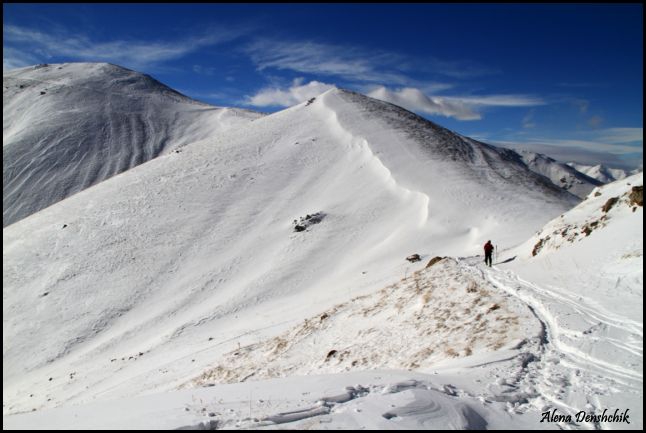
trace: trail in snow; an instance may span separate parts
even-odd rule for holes
[[[541,340],[528,340],[521,350],[528,361],[522,374],[505,383],[509,386],[535,390],[525,403],[543,412],[555,407],[562,413],[574,416],[582,410],[600,414],[604,409],[617,407],[626,402],[626,394],[642,395],[643,379],[640,370],[625,367],[626,359],[642,358],[641,350],[626,344],[611,336],[617,332],[634,335],[638,339],[643,339],[641,324],[628,321],[621,317],[602,312],[582,296],[565,296],[567,288],[548,289],[524,280],[511,271],[484,268],[482,272],[494,285],[526,303],[543,325],[545,330],[545,338]],[[597,347],[614,346],[615,357],[595,356]],[[583,330],[567,326],[569,317],[576,317],[575,325],[583,321],[591,324],[591,328]],[[600,334],[592,335],[590,331],[594,327],[606,329]],[[641,419],[640,407],[632,405],[633,413]],[[589,428],[601,428],[600,424],[588,424]],[[616,399],[615,394],[622,394],[622,398]],[[574,423],[569,427],[581,427]],[[524,410],[521,404],[518,410]]]
[[[472,143],[396,107],[338,90],[319,97],[309,107],[302,104],[251,122],[240,130],[232,129],[139,166],[3,229],[3,310],[6,341],[3,359],[5,414],[171,390],[206,371],[237,348],[251,345],[281,355],[280,341],[272,339],[317,312],[388,286],[412,270],[404,258],[417,251],[421,256],[473,254],[487,237],[513,244],[527,238],[540,224],[566,210],[571,197],[491,147]],[[449,337],[459,335],[467,345],[457,349],[466,357],[450,357],[446,364],[468,363],[453,375],[438,374],[457,399],[481,400],[486,408],[505,406],[511,414],[531,413],[534,418],[539,406],[552,407],[574,382],[568,364],[582,361],[570,353],[562,353],[570,344],[560,310],[547,306],[553,320],[542,311],[542,298],[530,306],[540,321],[510,348],[492,346],[494,353],[482,358],[469,339],[479,333],[495,338],[514,327],[504,308],[492,309],[464,282],[454,285],[447,276],[438,290],[437,312],[412,283],[392,295],[393,304],[371,318],[380,326],[407,320],[411,333],[396,333],[384,326],[382,337],[393,349],[417,350],[420,361],[431,359],[421,351],[435,343],[457,351]],[[363,354],[358,352],[377,326],[369,326],[351,340],[336,340],[322,352],[321,340],[309,340],[294,353],[310,356],[292,363],[306,373],[313,373],[333,349],[339,356],[326,364],[334,374],[375,352],[379,355],[365,366],[376,368],[389,357],[376,337]],[[537,289],[503,274],[493,274],[487,284],[505,289],[506,302],[518,304],[515,288],[532,295]],[[326,214],[325,221],[295,234],[292,220],[320,210]],[[581,332],[591,329],[586,338],[601,338],[602,325],[590,319]],[[639,354],[641,345],[618,336],[613,344]],[[245,376],[270,365],[261,358],[245,364]],[[490,274],[460,262],[460,271],[485,280]],[[475,318],[457,334],[460,323],[450,323],[455,310],[463,319]],[[591,304],[590,317],[613,318],[605,312]],[[423,318],[444,319],[440,334]],[[343,319],[331,326],[339,335],[348,334]],[[341,357],[350,344],[356,346],[358,358]],[[408,361],[389,368],[417,368]],[[411,391],[406,397],[413,403],[421,394]],[[380,293],[375,304],[364,297],[366,310],[379,303]],[[616,364],[592,350],[593,358]],[[597,392],[610,396],[612,383]],[[563,407],[578,405],[564,397]],[[413,330],[428,332],[419,340]],[[294,411],[289,407],[266,415]],[[396,422],[398,411],[386,421]]]
[[[607,408],[618,388],[627,384],[621,380],[623,375],[636,380],[634,373],[607,361],[581,356],[576,345],[568,343],[567,338],[584,340],[591,335],[566,328],[560,321],[568,313],[598,318],[593,307],[574,311],[575,303],[568,304],[572,311],[552,310],[553,305],[562,305],[560,294],[523,280],[512,272],[483,266],[478,258],[443,261],[444,266],[436,265],[434,274],[423,273],[435,286],[436,296],[451,299],[450,292],[438,290],[439,276],[460,271],[451,277],[466,280],[476,278],[489,282],[501,305],[513,305],[516,300],[522,301],[538,321],[538,332],[532,333],[535,326],[526,328],[528,337],[501,352],[485,353],[424,367],[425,372],[398,372],[362,371],[326,376],[310,375],[193,389],[170,394],[93,404],[77,408],[71,407],[5,418],[5,426],[45,425],[63,428],[74,418],[76,427],[92,428],[105,427],[207,429],[339,429],[395,429],[446,428],[459,429],[512,428],[605,428],[603,424],[568,422],[540,424],[543,412],[558,409],[559,413],[574,415],[582,410],[597,414]],[[331,333],[327,323],[336,321],[347,328],[346,318],[331,314],[320,320],[318,341],[326,341],[325,332]],[[400,304],[408,289],[403,287],[397,290],[390,288],[382,294],[382,309],[389,310],[383,302],[385,296]],[[370,296],[354,301],[358,310],[368,306],[372,314],[375,306],[366,303]],[[265,347],[259,345],[252,349],[259,354],[276,349],[273,340]],[[130,412],[141,413],[139,417],[117,417],[109,415],[123,412],[126,406]],[[601,377],[600,372],[613,368],[614,377]],[[402,304],[404,311],[416,309],[414,300],[411,305]],[[303,346],[300,362],[303,366],[309,363],[301,357],[309,351]],[[458,282],[448,279],[441,284],[449,288]],[[608,318],[608,325],[621,326],[619,321]],[[440,347],[455,343],[438,341]],[[630,323],[624,328],[633,331],[635,325]],[[432,311],[427,311],[427,319],[431,321]],[[623,427],[639,428],[639,423]],[[416,289],[412,280],[409,289]]]

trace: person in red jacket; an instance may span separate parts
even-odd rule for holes
[[[488,240],[486,244],[484,245],[485,257],[485,262],[486,266],[488,264],[491,268],[492,264],[492,255],[494,248],[495,247],[491,244],[491,240]]]

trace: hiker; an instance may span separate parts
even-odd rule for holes
[[[492,255],[494,248],[495,247],[491,244],[491,240],[488,240],[486,244],[484,245],[485,257],[485,264],[488,264],[491,268],[492,264]]]

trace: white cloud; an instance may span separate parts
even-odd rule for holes
[[[599,134],[599,139],[607,142],[614,143],[628,143],[643,142],[643,128],[608,128],[596,132]]]
[[[18,49],[31,52],[42,60],[47,60],[54,56],[58,56],[87,61],[107,61],[127,66],[140,68],[168,60],[177,59],[206,46],[214,45],[234,39],[242,35],[245,30],[241,29],[234,31],[211,31],[201,36],[193,36],[177,42],[142,41],[130,40],[114,40],[106,42],[97,42],[82,34],[56,33],[48,33],[14,25],[3,26],[4,44],[10,44],[3,49]]]
[[[394,104],[416,112],[422,112],[428,114],[437,114],[449,117],[454,117],[461,120],[477,120],[481,118],[481,115],[465,104],[455,100],[450,100],[444,97],[428,97],[418,89],[414,88],[403,88],[395,91],[391,91],[382,86],[367,94],[368,96]]]
[[[402,84],[409,80],[406,75],[393,71],[392,66],[403,60],[400,55],[390,53],[378,52],[368,53],[356,47],[338,46],[307,41],[303,42],[291,42],[267,40],[258,40],[244,48],[246,52],[260,71],[270,68],[281,70],[290,70],[302,73],[320,74],[341,77],[352,80],[375,82],[384,82]]]
[[[462,61],[446,61],[428,55],[422,60],[409,58],[398,53],[354,46],[330,44],[307,41],[292,42],[264,39],[255,41],[245,47],[245,51],[260,71],[270,68],[281,70],[289,70],[309,74],[320,74],[344,78],[349,81],[424,87],[424,83],[411,79],[407,72],[415,71],[424,75],[437,74],[457,78],[472,77],[497,72],[472,62]],[[442,84],[445,89],[453,85]]]
[[[14,69],[20,68],[33,65],[39,63],[38,59],[29,53],[19,50],[7,47],[3,49],[3,71],[8,71]]]
[[[546,103],[539,98],[522,95],[487,95],[474,97],[446,96],[429,96],[417,88],[404,88],[396,90],[389,90],[383,85],[368,92],[368,96],[395,104],[416,112],[420,112],[433,115],[437,114],[462,120],[480,120],[482,116],[478,109],[492,106],[509,107],[522,107],[540,105]]]
[[[571,139],[557,139],[535,138],[523,144],[538,144],[546,146],[563,147],[578,148],[587,150],[591,150],[619,155],[624,154],[637,153],[642,151],[642,149],[638,147],[626,145],[608,143],[600,141],[581,140]]]
[[[457,96],[445,97],[445,99],[459,101],[470,106],[476,106],[519,107],[526,107],[544,105],[547,103],[540,98],[527,95],[514,95],[504,94],[502,95],[467,96]]]
[[[305,101],[335,87],[334,85],[315,81],[304,84],[302,77],[294,80],[291,87],[284,89],[275,87],[262,89],[256,95],[247,97],[246,104],[259,107],[272,106],[277,106],[288,107]]]
[[[590,165],[604,164],[609,167],[634,169],[642,164],[642,148],[630,146],[620,146],[596,141],[561,139],[553,139],[538,138],[525,141],[507,141],[487,140],[492,144],[515,149],[522,149],[544,154],[563,162],[575,162]]]

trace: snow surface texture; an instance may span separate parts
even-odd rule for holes
[[[581,172],[574,167],[564,163],[561,163],[547,156],[528,151],[520,150],[519,153],[523,161],[532,171],[545,176],[550,179],[553,183],[574,194],[581,198],[585,198],[590,191],[595,187],[607,182],[601,180]]]
[[[570,321],[591,322],[600,315],[602,300],[578,311],[562,301],[568,292],[589,290],[572,279],[572,286],[547,286],[542,254],[531,256],[534,237],[515,253],[503,255],[494,268],[484,268],[480,257],[444,260],[422,271],[430,257],[476,255],[487,238],[502,246],[518,245],[536,230],[574,205],[576,198],[530,170],[512,153],[456,135],[395,106],[345,91],[331,90],[313,100],[184,148],[183,153],[163,155],[3,229],[3,401],[4,415],[39,409],[33,414],[4,416],[4,427],[222,428],[415,428],[445,426],[456,428],[554,428],[599,427],[591,423],[539,423],[541,411],[557,409],[562,413],[622,405],[631,411],[631,428],[642,428],[641,402],[641,339],[641,256],[607,269],[608,276],[634,275],[617,287],[632,294],[630,329],[588,332],[571,343]],[[399,371],[300,376],[148,395],[198,383],[229,380],[216,367],[241,368],[249,381],[262,377],[375,368],[384,364]],[[598,232],[617,230],[642,247],[640,208],[628,214],[639,226],[618,218],[580,242],[592,241]],[[293,221],[318,211],[326,218],[295,233]],[[609,344],[622,348],[613,360],[597,363],[595,354]],[[598,377],[598,366],[615,365],[616,376]],[[424,259],[413,265],[403,259],[416,252]],[[612,241],[606,248],[614,254],[625,247]],[[619,324],[625,312],[612,310],[613,323]],[[578,245],[567,242],[558,255]],[[347,320],[353,320],[357,329],[347,329]],[[122,416],[125,407],[137,415]],[[481,329],[483,337],[469,341]],[[459,324],[450,314],[464,317]]]
[[[481,402],[458,396],[459,391],[448,385],[443,385],[437,376],[418,373],[380,370],[376,371],[286,378],[227,385],[88,404],[81,407],[72,406],[4,418],[4,429],[23,428],[27,425],[37,429],[56,429],[72,426],[76,429],[187,429],[195,430],[236,429],[336,429],[357,430],[361,429],[382,430],[405,429],[496,429],[512,427],[523,429],[531,426],[518,417],[510,421],[504,405],[492,401],[484,411]]]
[[[69,196],[167,152],[180,149],[185,145],[214,135],[226,129],[240,127],[261,115],[246,110],[218,108],[192,100],[167,87],[148,76],[108,63],[68,63],[35,66],[16,70],[3,74],[3,226],[9,225]]]

